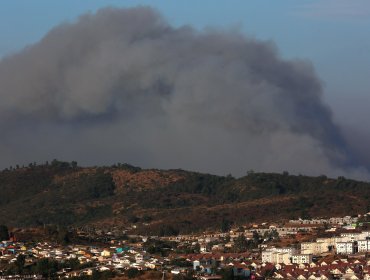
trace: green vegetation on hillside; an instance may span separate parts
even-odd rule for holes
[[[99,167],[81,168],[74,162],[69,163],[53,160],[52,162],[40,165],[32,164],[27,167],[18,167],[0,171],[0,224],[6,224],[10,226],[23,226],[53,224],[68,226],[102,222],[120,226],[135,223],[139,231],[160,235],[176,234],[211,228],[223,230],[233,224],[266,220],[330,215],[335,216],[352,215],[369,211],[370,184],[341,177],[332,179],[322,176],[315,177],[290,175],[286,172],[282,174],[248,172],[247,176],[237,179],[230,176],[218,176],[180,170],[146,170],[126,164],[117,164],[110,167]]]

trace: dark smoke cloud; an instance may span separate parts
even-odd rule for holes
[[[19,162],[42,161],[54,158],[75,160],[87,164],[128,162],[146,167],[181,168],[224,174],[244,175],[246,170],[273,171],[288,170],[293,173],[340,175],[362,178],[368,177],[365,169],[356,166],[350,152],[337,126],[333,123],[330,111],[321,99],[322,89],[311,65],[306,61],[287,61],[280,59],[273,43],[254,40],[234,31],[198,31],[189,27],[173,28],[153,9],[140,7],[132,9],[103,9],[94,14],[83,15],[76,23],[63,24],[53,29],[39,42],[13,55],[0,60],[0,126],[2,133],[0,140],[1,163],[3,167]]]

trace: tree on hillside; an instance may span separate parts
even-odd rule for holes
[[[55,275],[58,270],[58,262],[55,260],[50,259],[46,258],[41,258],[43,259],[39,259],[33,267],[32,265],[32,269],[33,273],[40,274],[44,276],[44,277],[48,277],[48,279],[50,279],[55,276]]]
[[[190,280],[194,279],[193,274],[190,272],[186,273],[188,274],[181,274],[175,275],[173,276],[173,280]]]
[[[69,243],[70,243],[70,234],[67,229],[63,228],[58,231],[57,237],[57,241],[61,244],[65,245]]]
[[[9,232],[7,226],[3,225],[0,225],[0,241],[7,240],[9,240]]]
[[[222,278],[220,279],[225,280],[232,280],[234,279],[234,275],[233,268],[227,267],[228,268],[223,268],[220,270],[220,274]]]
[[[135,268],[131,268],[127,270],[126,274],[129,279],[132,279],[137,277],[141,275],[142,273],[143,272]]]
[[[223,218],[221,222],[221,231],[224,232],[228,232],[231,228],[231,221],[227,220],[228,219]]]
[[[279,234],[276,229],[274,229],[270,231],[266,231],[263,236],[264,239],[267,240],[278,240],[280,239]]]
[[[235,240],[234,245],[234,249],[235,247],[236,252],[242,252],[246,251],[248,246],[248,242],[244,235],[245,234],[240,234]]]
[[[26,256],[22,254],[19,254],[16,259],[15,264],[18,273],[22,273],[24,268]]]

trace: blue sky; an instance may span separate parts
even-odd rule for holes
[[[282,56],[289,58],[298,58],[311,60],[324,85],[325,99],[333,109],[336,118],[348,125],[360,121],[366,121],[367,104],[370,100],[370,81],[368,77],[370,73],[370,38],[369,34],[370,26],[370,1],[364,0],[337,0],[303,1],[286,0],[282,1],[247,1],[241,0],[215,1],[211,0],[195,1],[116,1],[112,0],[100,1],[71,0],[57,1],[43,0],[29,1],[3,0],[0,4],[0,57],[13,53],[29,44],[38,41],[49,30],[54,26],[62,22],[75,20],[79,15],[88,12],[93,12],[102,7],[109,6],[126,7],[140,5],[149,5],[159,10],[169,22],[176,26],[187,24],[191,25],[199,29],[213,27],[228,29],[239,29],[245,34],[264,40],[273,40],[278,47]]]

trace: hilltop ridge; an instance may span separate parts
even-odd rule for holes
[[[138,232],[143,231],[155,234],[162,234],[186,233],[198,230],[219,229],[224,223],[235,224],[303,217],[336,215],[341,216],[369,212],[370,183],[351,180],[341,177],[334,179],[323,176],[314,177],[290,175],[286,172],[282,174],[248,172],[247,176],[236,178],[230,176],[220,176],[180,170],[143,169],[126,164],[120,164],[104,167],[79,167],[75,161],[71,163],[54,160],[50,163],[40,165],[31,164],[27,167],[19,167],[0,171],[0,223],[12,226],[34,226],[47,224],[70,225],[78,226],[92,224],[99,226],[121,226],[135,224]]]

